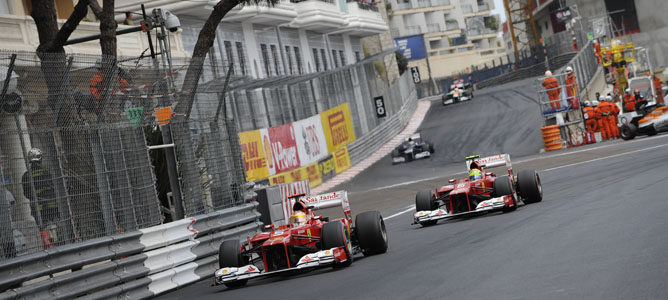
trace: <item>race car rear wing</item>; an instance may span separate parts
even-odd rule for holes
[[[338,191],[335,192],[311,196],[303,196],[302,199],[313,210],[317,210],[341,206],[343,210],[345,217],[349,222],[349,224],[353,224],[350,206],[347,196],[347,191]],[[294,206],[295,199],[293,199],[291,206]]]
[[[480,158],[480,155],[475,155],[466,157],[467,172],[470,172],[470,164],[474,161],[480,166],[484,168],[491,168],[503,166],[505,165],[508,170],[509,175],[512,176],[512,165],[509,154],[499,154],[491,156],[488,157]]]

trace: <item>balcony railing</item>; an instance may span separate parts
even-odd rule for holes
[[[401,10],[409,9],[413,8],[411,2],[406,2],[408,3],[398,3],[398,7],[400,11]]]
[[[407,26],[405,31],[406,35],[415,35],[423,33],[420,27],[420,26]]]
[[[378,12],[378,8],[377,8],[376,4],[364,2],[362,2],[354,0],[347,0],[348,3],[352,2],[356,2],[359,8],[363,10],[367,10],[371,11]]]
[[[400,37],[400,30],[397,28],[391,28],[391,33],[392,37]]]
[[[432,4],[432,6],[444,6],[449,5],[451,4],[450,0],[431,0]]]
[[[467,3],[467,5],[463,5],[461,6],[462,12],[466,14],[467,13],[472,13],[474,12],[473,9],[472,5],[468,5]]]
[[[469,29],[467,32],[468,36],[475,36],[489,34],[494,34],[497,32],[493,30],[488,28],[472,28],[474,29]]]
[[[441,28],[440,24],[436,23],[432,23],[434,24],[427,24],[427,31],[430,32],[438,32],[442,31]]]
[[[446,22],[446,31],[455,30],[459,29],[459,25],[458,22],[454,21],[455,22]]]
[[[431,1],[429,0],[418,0],[418,8],[422,8],[431,7],[432,5]]]
[[[490,10],[489,4],[485,3],[479,3],[478,6],[478,11],[481,11]]]

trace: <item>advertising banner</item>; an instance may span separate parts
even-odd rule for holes
[[[263,148],[265,154],[266,162],[266,166],[268,170],[268,175],[274,175],[277,173],[274,159],[272,154],[271,147],[271,141],[267,127],[259,130]],[[241,134],[239,134],[239,135],[241,139]]]
[[[404,37],[395,39],[395,44],[398,49],[396,50],[402,53],[404,57],[408,60],[415,60],[422,59],[426,58],[426,53],[425,49],[422,35],[415,35],[417,36]]]
[[[319,161],[318,166],[320,171],[322,175],[322,180],[325,181],[329,179],[334,177],[336,174],[336,169],[333,155],[330,154],[325,158]]]
[[[322,173],[320,172],[319,165],[318,163],[314,163],[304,167],[304,168],[311,187],[315,187],[321,184],[322,184]]]
[[[269,170],[267,164],[264,147],[262,141],[260,130],[254,130],[239,133],[240,143],[247,181],[253,181],[266,178],[269,176]]]
[[[275,172],[279,174],[288,171],[293,170],[301,166],[297,148],[297,143],[292,123],[282,125],[268,128],[269,141],[270,141],[271,156],[274,164]]]
[[[332,153],[341,148],[354,141],[355,136],[350,111],[348,103],[347,102],[325,111],[321,112],[321,120],[327,144],[328,152]]]
[[[334,155],[335,167],[337,175],[338,174],[351,167],[351,165],[347,147],[343,147],[335,152]]]
[[[295,132],[298,151],[300,161],[303,166],[316,162],[328,155],[327,143],[321,122],[320,115],[316,115],[309,118],[294,122],[293,123],[293,127]]]

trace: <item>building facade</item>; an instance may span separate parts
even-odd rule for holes
[[[389,14],[391,31],[399,48],[409,60],[409,66],[418,66],[422,79],[426,80],[429,76],[427,68],[427,56],[433,78],[447,77],[454,73],[461,72],[472,66],[477,66],[506,56],[506,51],[499,36],[500,27],[498,15],[492,15],[491,11],[494,7],[493,1],[487,0],[389,0],[392,10]]]

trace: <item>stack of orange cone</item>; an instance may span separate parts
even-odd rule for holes
[[[546,151],[550,151],[555,150],[562,149],[563,145],[560,135],[560,130],[558,125],[552,125],[550,126],[545,126],[541,128]]]

